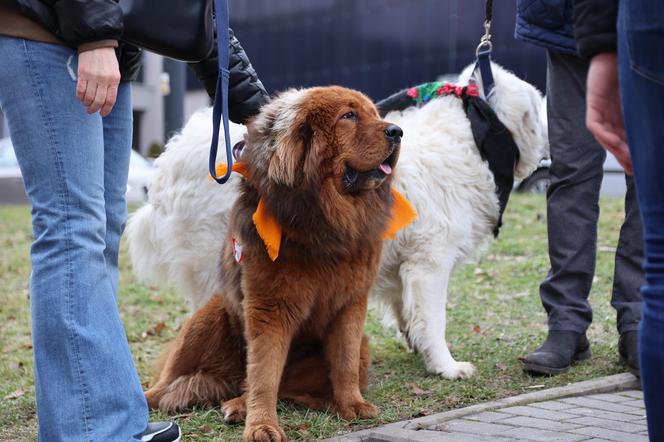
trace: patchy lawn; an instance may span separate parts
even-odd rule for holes
[[[371,383],[366,398],[381,408],[378,419],[344,422],[327,413],[311,411],[288,403],[279,403],[279,416],[291,440],[310,441],[399,420],[428,414],[531,391],[616,373],[623,371],[618,362],[614,311],[609,304],[613,267],[614,250],[622,217],[622,200],[602,199],[596,280],[590,297],[596,313],[589,334],[594,358],[574,367],[569,373],[553,378],[530,377],[522,372],[518,358],[539,345],[546,335],[546,316],[539,302],[538,286],[548,269],[545,208],[544,198],[540,196],[514,195],[509,205],[500,237],[480,262],[468,265],[455,275],[450,287],[448,337],[455,359],[474,362],[479,373],[469,380],[449,381],[426,373],[419,356],[406,352],[392,331],[383,329],[372,312],[366,327],[371,338],[373,362],[370,374]],[[0,207],[0,372],[0,440],[34,440],[36,428],[28,291],[29,262],[28,255],[31,237],[29,208],[24,207]],[[167,341],[173,339],[187,315],[187,308],[183,299],[171,291],[142,286],[132,275],[127,254],[121,254],[120,301],[122,316],[140,375],[147,385],[151,377],[151,364]],[[187,441],[233,441],[241,439],[242,426],[226,426],[218,408],[209,410],[198,409],[176,416]],[[156,412],[151,419],[166,418]]]

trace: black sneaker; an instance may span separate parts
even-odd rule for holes
[[[524,370],[530,373],[550,376],[562,373],[568,370],[573,362],[587,359],[591,357],[590,346],[585,334],[566,331],[550,331],[544,344],[533,352],[520,359],[524,366]]]
[[[173,422],[155,422],[153,423],[148,423],[147,427],[140,436],[140,440],[146,442],[179,442],[181,438],[181,431],[178,425]]]

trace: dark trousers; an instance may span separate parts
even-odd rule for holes
[[[547,277],[540,285],[540,297],[548,315],[549,330],[563,330],[584,333],[592,322],[592,310],[588,301],[595,270],[599,208],[598,201],[606,153],[585,128],[585,99],[588,62],[578,57],[549,50],[547,70],[547,107],[551,161],[550,176],[551,182],[547,194],[547,212],[549,253],[551,268]],[[633,179],[626,176],[625,220],[621,228],[615,258],[614,279],[611,302],[617,313],[618,332],[622,333],[638,329],[642,300],[639,289],[645,282],[642,269],[643,253],[642,229],[638,209]]]

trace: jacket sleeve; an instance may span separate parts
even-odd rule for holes
[[[232,30],[229,29],[230,36],[229,59],[229,69],[230,73],[229,86],[229,118],[232,122],[243,124],[251,117],[258,113],[262,105],[269,101],[269,95],[257,75],[247,55]],[[218,61],[216,47],[208,59],[195,63],[189,63],[210,96],[214,97],[218,75]]]
[[[105,40],[119,40],[123,31],[123,18],[121,9],[117,1],[111,0],[55,0],[53,5],[59,25],[59,37],[71,46],[77,47],[84,43]]]
[[[616,52],[617,42],[617,30],[618,0],[575,0],[574,9],[575,35],[579,54],[583,57],[590,58],[599,53],[606,52]]]

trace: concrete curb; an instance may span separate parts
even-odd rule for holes
[[[558,399],[573,396],[579,396],[613,392],[631,389],[640,389],[640,380],[629,372],[572,384],[501,399],[419,418],[398,422],[337,437],[327,440],[331,442],[350,442],[387,441],[396,440],[404,430],[422,430],[447,421],[500,408]]]

